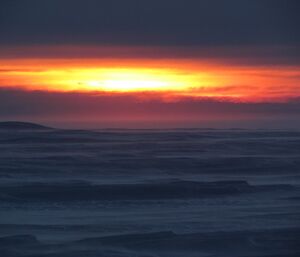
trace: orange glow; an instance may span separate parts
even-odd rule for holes
[[[29,90],[68,91],[100,92],[105,93],[122,93],[149,92],[163,95],[205,97],[213,97],[232,98],[242,101],[259,101],[263,99],[284,99],[300,95],[299,84],[300,72],[298,67],[268,67],[227,65],[221,62],[211,62],[184,60],[176,60],[166,59],[160,60],[138,59],[134,60],[126,59],[119,60],[101,59],[24,59],[1,59],[0,64],[0,87],[18,87]]]

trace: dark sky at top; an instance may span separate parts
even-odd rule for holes
[[[136,45],[217,46],[262,45],[299,45],[300,41],[299,27],[300,23],[300,0],[158,0],[51,0],[1,0],[0,5],[0,44],[4,45],[45,44],[83,44]]]

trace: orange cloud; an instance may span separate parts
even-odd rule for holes
[[[17,87],[28,90],[40,90],[60,92],[93,92],[109,94],[143,93],[143,97],[147,94],[154,94],[170,101],[182,97],[201,97],[220,98],[246,102],[256,102],[274,100],[281,101],[300,96],[300,68],[296,65],[267,65],[257,65],[253,64],[243,65],[228,63],[223,59],[215,59],[155,58],[131,58],[127,56],[123,58],[62,58],[52,58],[8,57],[0,60],[0,87]]]

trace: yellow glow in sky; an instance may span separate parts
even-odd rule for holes
[[[0,60],[0,87],[18,87],[31,90],[61,91],[66,92],[71,91],[121,93],[141,92],[173,93],[177,96],[210,97],[233,97],[245,101],[254,101],[269,98],[286,98],[293,97],[299,93],[299,67],[274,67],[230,66],[214,63],[189,63],[182,61],[166,60],[156,63],[150,60],[128,61],[119,61],[77,60],[17,59],[15,60]]]
[[[40,66],[25,66],[15,67],[7,67],[8,72],[4,72],[0,73],[0,84],[4,85],[13,86],[21,85],[26,88],[30,89],[45,90],[72,91],[94,91],[117,92],[131,92],[136,91],[141,92],[152,91],[172,91],[174,92],[185,91],[203,86],[209,86],[216,83],[214,77],[204,72],[183,71],[179,69],[154,68],[132,67],[127,68],[119,67],[80,67],[68,65],[62,66],[48,66],[44,67]]]
[[[67,87],[82,90],[94,90],[110,92],[152,91],[180,91],[188,89],[190,87],[196,86],[196,75],[182,75],[175,72],[177,71],[159,70],[136,69],[104,69],[80,70],[74,71],[74,76],[70,78],[66,77],[62,77],[54,83],[67,86]]]

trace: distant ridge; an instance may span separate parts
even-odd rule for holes
[[[5,121],[7,122],[0,122],[0,130],[39,130],[52,129],[49,127],[47,127],[39,124],[27,122],[9,121]]]

